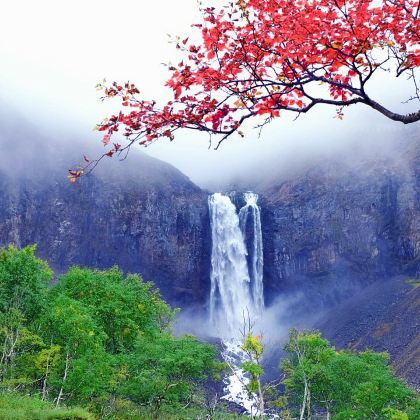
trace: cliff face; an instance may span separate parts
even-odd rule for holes
[[[211,242],[207,200],[208,195],[174,167],[135,151],[130,154],[131,161],[121,163],[111,160],[101,165],[80,184],[72,185],[65,179],[66,167],[55,158],[48,165],[28,164],[31,174],[18,175],[11,170],[0,172],[0,247],[12,242],[19,247],[38,242],[38,255],[47,260],[58,273],[73,264],[105,268],[117,263],[125,272],[140,272],[146,280],[152,280],[171,303],[185,306],[205,303],[209,295]],[[363,159],[357,164],[334,161],[311,166],[288,177],[278,177],[274,171],[267,171],[265,183],[253,189],[260,194],[264,248],[264,282],[266,303],[270,303],[279,295],[301,293],[316,301],[318,305],[328,307],[350,296],[373,281],[401,274],[420,276],[420,148],[399,149],[398,156]]]
[[[328,312],[316,323],[315,327],[323,332],[323,335],[339,348],[348,348],[360,351],[368,348],[377,351],[385,351],[389,353],[396,373],[417,389],[420,390],[420,337],[419,333],[420,325],[419,319],[420,305],[420,282],[404,277],[397,277],[384,281],[376,282],[337,307],[333,310]]]
[[[297,177],[263,188],[261,201],[265,268],[264,278],[267,302],[280,293],[300,292],[317,299],[321,305],[328,306],[350,295],[362,286],[380,278],[386,278],[399,273],[415,276],[420,274],[420,153],[410,150],[410,154],[389,160],[371,160],[353,166],[342,163],[327,163],[310,169]]]
[[[24,177],[10,177],[0,173],[0,245],[12,243],[19,247],[38,242],[38,256],[47,260],[58,273],[75,264],[90,267],[106,268],[116,264],[126,272],[140,273],[145,280],[153,281],[171,303],[185,306],[192,303],[204,303],[208,295],[209,262],[211,240],[210,236],[207,203],[207,194],[194,185],[188,178],[169,165],[143,155],[138,155],[135,162],[109,163],[83,179],[81,184],[73,185],[67,182],[65,170],[56,170],[34,178]]]

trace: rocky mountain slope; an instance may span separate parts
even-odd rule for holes
[[[270,183],[262,189],[262,220],[264,244],[264,277],[267,300],[280,294],[300,291],[327,308],[377,279],[382,279],[403,273],[412,276],[420,275],[420,149],[413,138],[404,148],[393,155],[366,159],[351,163],[343,161],[327,161],[309,168],[292,178]]]
[[[278,339],[268,344],[264,361],[267,381],[275,380],[279,373],[279,361],[285,354],[282,348],[289,328],[294,328],[320,331],[336,349],[350,349],[356,351],[362,351],[366,349],[389,353],[391,365],[398,376],[402,378],[411,386],[420,392],[420,325],[419,321],[420,307],[420,281],[404,276],[397,276],[392,278],[377,279],[328,309],[320,307],[316,301],[310,301],[304,294],[298,294],[293,299],[279,298],[275,304],[276,314],[275,321],[269,324],[270,340],[273,336]]]
[[[419,322],[420,302],[418,283],[415,279],[420,277],[420,156],[419,137],[411,137],[392,153],[372,155],[350,162],[346,159],[321,162],[291,176],[266,181],[260,188],[264,245],[264,281],[266,302],[282,309],[276,319],[283,340],[288,327],[319,329],[336,347],[360,350],[367,348],[389,352],[394,369],[414,387],[420,388]],[[268,357],[267,369],[277,373],[278,360],[282,355],[281,342]]]
[[[397,344],[405,329],[419,333],[419,327],[415,320],[418,313],[418,290],[404,283],[406,279],[420,277],[420,158],[419,137],[413,136],[391,153],[362,156],[351,161],[332,159],[302,167],[286,175],[267,170],[252,187],[260,196],[263,235],[265,300],[267,305],[298,296],[296,303],[289,308],[288,319],[278,318],[279,326],[292,321],[312,326],[315,317],[326,316],[319,326],[336,345],[358,348],[369,346],[390,351],[399,372],[416,384],[418,373],[412,368],[418,362],[417,341],[408,337]],[[27,142],[23,145],[19,139],[24,135],[12,127],[9,131],[17,140],[0,144],[0,247],[12,243],[19,247],[36,242],[39,257],[46,259],[59,274],[72,264],[104,268],[117,264],[126,272],[138,272],[158,286],[167,300],[176,305],[205,307],[209,296],[211,239],[207,199],[209,193],[199,188],[174,167],[135,151],[131,152],[129,161],[121,162],[109,160],[75,186],[65,178],[68,161],[62,150],[41,154]],[[367,290],[383,290],[383,299],[371,305],[376,293]],[[395,278],[401,279],[402,283],[394,283]]]
[[[326,338],[339,348],[348,348],[359,351],[368,348],[377,351],[387,351],[390,355],[392,364],[397,374],[405,379],[420,391],[420,282],[406,277],[398,277],[376,282],[358,293],[350,299],[328,312],[315,324],[315,328],[321,330]]]
[[[10,174],[0,170],[0,246],[12,243],[20,247],[34,243],[38,244],[37,256],[47,260],[58,273],[75,264],[84,266],[106,268],[115,264],[120,266],[124,271],[141,273],[145,280],[154,281],[164,296],[174,304],[204,303],[208,294],[208,278],[210,247],[207,195],[176,169],[169,165],[140,153],[134,154],[129,162],[107,162],[77,184],[70,184],[66,178],[66,168],[60,165],[45,172],[40,167],[38,175]]]
[[[79,264],[104,268],[116,263],[126,271],[141,272],[146,279],[153,280],[171,302],[179,304],[204,303],[208,297],[211,243],[206,191],[201,190],[179,171],[169,165],[140,153],[131,152],[130,161],[121,163],[111,160],[100,166],[80,184],[70,185],[65,177],[66,169],[62,159],[55,158],[44,164],[39,161],[27,165],[30,170],[14,172],[15,165],[0,166],[0,246],[11,242],[20,247],[37,241],[39,248],[38,253],[60,272],[70,265]],[[265,175],[272,178],[256,188],[260,195],[264,248],[264,282],[266,303],[270,304],[279,294],[303,293],[326,309],[377,279],[388,278],[398,274],[419,276],[420,229],[420,153],[415,138],[406,148],[391,156],[362,159],[355,164],[336,160],[310,166],[286,177],[276,177],[274,173]]]

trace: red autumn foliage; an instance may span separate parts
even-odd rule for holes
[[[104,156],[127,151],[134,142],[145,145],[161,137],[173,138],[173,133],[181,128],[203,131],[220,136],[219,143],[235,132],[243,136],[239,128],[246,119],[260,115],[265,116],[264,125],[285,111],[304,114],[320,103],[337,107],[338,117],[342,117],[344,107],[358,103],[363,103],[393,120],[407,124],[420,121],[420,111],[403,115],[392,112],[367,94],[366,87],[373,75],[381,70],[392,71],[395,76],[406,75],[414,81],[414,94],[409,100],[420,100],[414,70],[420,65],[419,0],[238,0],[220,8],[208,7],[202,10],[203,22],[193,25],[202,37],[199,44],[191,44],[188,37],[175,45],[185,57],[178,65],[169,67],[171,75],[166,85],[174,92],[174,99],[159,107],[156,102],[142,99],[136,86],[130,83],[123,85],[114,82],[110,86],[98,85],[104,92],[106,97],[119,97],[125,109],[99,125],[98,129],[105,132],[103,143],[107,146],[115,132],[122,130],[129,143],[123,147],[114,145]],[[90,161],[87,167],[96,165],[97,161]]]

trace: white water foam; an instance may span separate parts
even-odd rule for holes
[[[210,315],[210,321],[223,338],[237,337],[241,329],[244,309],[253,314],[253,303],[250,291],[250,278],[247,263],[247,252],[242,233],[239,226],[239,219],[234,205],[228,196],[217,193],[209,197],[209,205],[212,235],[211,276]]]
[[[258,199],[258,195],[251,192],[244,193],[245,206],[240,209],[239,214],[240,227],[245,239],[248,224],[251,223],[251,229],[253,234],[251,248],[252,255],[250,275],[251,281],[251,287],[253,302],[256,314],[260,315],[264,308],[263,279],[263,247],[260,210],[257,204]]]

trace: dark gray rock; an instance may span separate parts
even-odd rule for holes
[[[101,165],[79,184],[73,185],[66,180],[66,171],[69,159],[62,150],[47,150],[49,142],[22,142],[20,131],[2,146],[0,166],[0,247],[12,243],[20,247],[37,242],[39,257],[46,259],[58,274],[74,264],[91,267],[107,268],[117,263],[125,272],[138,272],[147,280],[153,281],[168,301],[175,305],[205,307],[209,294],[211,241],[207,199],[208,195],[172,166],[133,151],[128,162],[109,161]],[[251,188],[260,194],[264,248],[264,283],[266,304],[299,295],[285,317],[278,319],[278,326],[312,325],[314,317],[348,301],[362,301],[360,293],[376,282],[385,281],[398,275],[420,277],[420,155],[417,137],[406,141],[407,147],[398,149],[395,155],[361,157],[357,163],[336,159],[296,170],[287,177],[267,169],[261,176],[265,178]],[[346,325],[328,330],[323,323],[323,328],[332,340],[347,346],[370,333],[368,329],[351,329]],[[401,331],[414,325],[410,317],[400,317],[395,311],[395,325],[391,331]],[[388,350],[388,342],[379,335],[375,348]],[[241,194],[232,193],[231,197],[238,208],[244,204]],[[408,361],[401,373],[412,378],[412,363]],[[391,321],[381,321],[379,312],[371,325],[386,325]],[[336,332],[347,328],[349,335],[343,336]],[[387,311],[387,305],[378,305],[379,311]],[[412,350],[403,359],[411,361]],[[237,189],[243,192],[251,185]]]
[[[280,294],[299,291],[307,294],[319,304],[327,307],[355,293],[360,287],[380,278],[386,278],[402,273],[413,276],[419,276],[420,258],[420,154],[418,147],[397,159],[371,159],[355,165],[347,165],[343,162],[327,162],[311,168],[293,179],[287,179],[264,188],[261,199],[265,270],[264,277],[267,304]]]
[[[360,350],[367,348],[389,352],[395,372],[418,390],[420,386],[419,357],[419,293],[418,282],[408,282],[408,278],[418,278],[420,273],[420,151],[417,140],[398,152],[396,156],[362,159],[357,164],[345,162],[324,162],[288,179],[269,183],[260,189],[261,196],[265,270],[264,277],[265,297],[268,305],[287,305],[277,319],[277,324],[285,329],[292,327],[319,329],[336,347]],[[272,380],[278,373],[278,362],[284,355],[281,342],[268,352],[266,363],[267,377]],[[280,341],[285,341],[284,333]]]
[[[207,203],[207,194],[194,185],[188,178],[171,166],[142,154],[138,154],[133,162],[115,162],[105,164],[76,184],[70,184],[66,178],[66,169],[56,169],[32,178],[26,176],[12,177],[0,172],[0,245],[14,244],[20,247],[34,243],[38,244],[37,255],[47,260],[59,274],[72,265],[104,268],[117,264],[126,272],[140,273],[145,280],[153,281],[165,297],[173,304],[185,306],[193,303],[204,304],[208,296],[210,247],[211,243]]]
[[[377,351],[385,351],[390,354],[391,362],[397,374],[418,390],[420,390],[420,323],[419,319],[420,307],[420,282],[404,277],[399,277],[391,279],[378,281],[357,294],[348,301],[327,312],[314,326],[339,349],[347,348],[359,351],[368,348]]]

